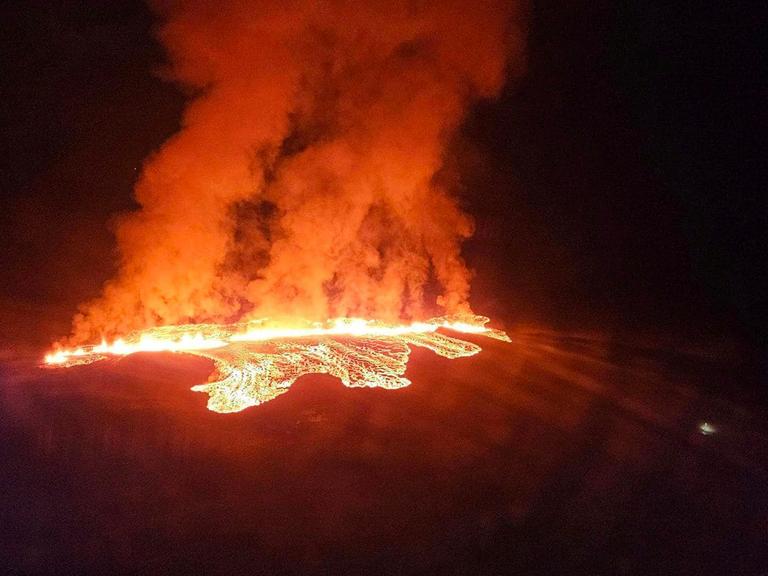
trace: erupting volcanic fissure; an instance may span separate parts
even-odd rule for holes
[[[233,412],[268,401],[285,392],[300,376],[308,374],[329,374],[337,377],[347,386],[365,386],[391,389],[406,386],[411,382],[403,376],[410,353],[409,345],[426,348],[446,358],[470,356],[480,351],[480,346],[436,332],[440,327],[461,333],[478,334],[505,341],[510,341],[504,332],[486,327],[487,318],[476,316],[438,318],[408,325],[389,325],[357,319],[339,319],[324,325],[315,324],[298,327],[274,327],[261,323],[222,325],[209,324],[159,327],[142,331],[115,342],[54,352],[45,357],[48,365],[71,366],[91,363],[113,356],[122,356],[138,352],[175,351],[213,359],[216,366],[215,381],[197,386],[192,390],[209,392],[208,409],[218,412]]]
[[[451,320],[419,321],[437,315],[466,315],[465,331],[494,335],[469,308],[470,273],[461,256],[461,242],[473,233],[473,221],[458,204],[456,170],[449,167],[447,151],[470,104],[497,94],[509,72],[519,71],[522,51],[519,4],[513,0],[480,0],[469,7],[457,0],[309,0],[253,2],[249,0],[151,0],[161,22],[157,33],[169,56],[163,74],[191,94],[177,133],[146,161],[134,191],[139,208],[116,221],[119,269],[97,298],[83,305],[74,320],[72,336],[48,359],[66,365],[142,349],[184,351],[213,358],[224,380],[207,385],[213,409],[234,410],[274,397],[301,374],[311,372],[335,373],[348,385],[400,386],[410,345],[425,346],[449,357],[473,354],[478,347],[434,332]],[[259,318],[280,318],[281,326],[296,326],[296,318],[306,319],[321,332],[276,334],[251,330]],[[275,343],[272,352],[256,351],[247,334],[259,334]],[[107,337],[113,344],[78,347]],[[329,323],[332,318],[367,318],[378,322],[343,320]]]

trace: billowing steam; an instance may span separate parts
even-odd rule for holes
[[[116,227],[121,260],[119,274],[107,284],[101,297],[85,306],[75,320],[74,339],[83,340],[161,324],[210,321],[223,322],[256,317],[323,319],[346,315],[385,319],[419,317],[426,313],[468,311],[469,273],[460,255],[461,242],[472,233],[472,220],[462,212],[440,172],[446,145],[473,99],[495,96],[503,83],[508,57],[519,61],[520,43],[515,3],[497,1],[458,2],[454,0],[323,1],[171,0],[156,6],[163,23],[158,33],[170,56],[168,75],[186,87],[193,96],[183,116],[183,128],[147,161],[135,193],[141,209],[124,217]]]

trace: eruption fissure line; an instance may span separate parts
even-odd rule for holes
[[[392,389],[406,386],[411,383],[404,375],[412,346],[426,348],[448,359],[474,355],[482,349],[476,344],[439,333],[440,328],[460,333],[481,335],[509,342],[509,337],[502,331],[486,327],[487,317],[466,315],[459,317],[445,317],[402,325],[393,325],[361,319],[337,319],[322,326],[292,327],[272,327],[243,324],[223,325],[205,324],[151,328],[110,343],[54,351],[44,357],[46,365],[65,367],[92,363],[110,357],[120,357],[139,352],[179,352],[208,358],[214,361],[216,381],[196,386],[192,390],[207,392],[209,396],[208,408],[217,412],[233,412],[268,401],[283,393],[301,376],[307,374],[327,374],[337,377],[348,387],[378,387]]]
[[[282,339],[337,336],[365,337],[369,338],[402,336],[408,334],[434,333],[440,327],[463,333],[480,334],[504,340],[508,338],[503,332],[486,327],[487,318],[476,316],[471,321],[442,318],[402,325],[390,325],[358,318],[340,318],[329,322],[327,326],[315,325],[308,327],[250,327],[246,324],[222,325],[204,324],[180,326],[168,326],[149,329],[137,333],[127,338],[117,338],[111,344],[104,340],[99,344],[67,349],[62,348],[51,352],[45,356],[45,364],[69,364],[80,359],[101,355],[124,356],[140,352],[188,352],[221,348],[233,342],[264,342]]]

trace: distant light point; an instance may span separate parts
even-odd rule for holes
[[[716,427],[712,424],[708,422],[704,421],[699,424],[698,428],[700,433],[704,435],[710,435],[714,434],[718,431]]]

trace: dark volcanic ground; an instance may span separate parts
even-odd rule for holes
[[[279,399],[237,414],[221,415],[205,410],[206,396],[188,390],[206,379],[211,367],[206,360],[178,355],[139,355],[114,362],[61,370],[39,370],[32,362],[7,359],[0,367],[0,561],[3,574],[618,574],[764,574],[768,561],[768,443],[765,414],[718,398],[715,392],[746,376],[729,353],[614,341],[600,336],[519,329],[511,345],[479,339],[486,349],[476,357],[450,361],[416,349],[407,373],[414,385],[399,391],[347,389],[328,376],[305,377]],[[701,431],[705,421],[717,429],[708,436]]]

